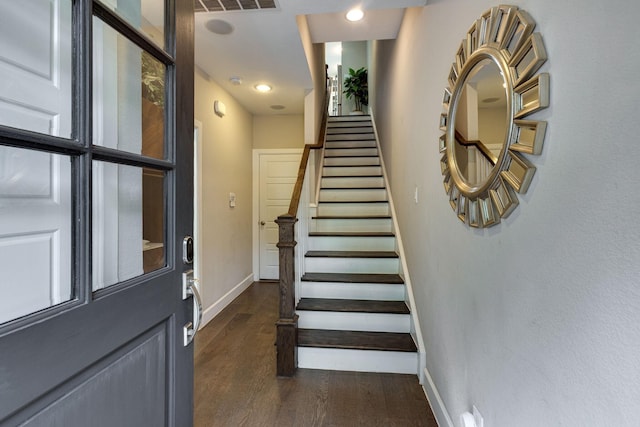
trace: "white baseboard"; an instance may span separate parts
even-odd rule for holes
[[[427,368],[425,366],[424,370],[424,374],[426,381],[423,385],[423,389],[439,427],[455,427],[437,389]]]
[[[208,307],[204,309],[201,322],[200,329],[207,325],[212,320],[228,305],[238,296],[254,282],[254,277],[252,273],[235,286],[222,297]]]

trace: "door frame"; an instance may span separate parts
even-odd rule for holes
[[[193,264],[194,276],[197,280],[196,284],[200,292],[202,297],[204,297],[201,257],[203,252],[202,241],[202,211],[203,193],[202,166],[203,162],[202,155],[203,133],[203,126],[202,122],[196,119],[194,122],[194,173],[193,214],[194,212],[193,225],[194,251],[194,259]],[[202,322],[200,329],[207,323]]]
[[[302,154],[304,148],[278,148],[274,149],[253,149],[252,180],[253,191],[252,234],[253,270],[254,281],[260,281],[260,201],[260,161],[263,156],[278,156],[296,154]]]

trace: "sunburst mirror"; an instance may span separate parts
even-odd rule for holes
[[[541,34],[533,32],[535,23],[529,14],[515,6],[502,5],[488,10],[471,26],[456,53],[454,62],[450,70],[443,100],[444,110],[440,118],[440,127],[444,134],[440,137],[441,169],[450,204],[460,220],[472,227],[491,227],[509,215],[519,205],[517,193],[526,193],[536,168],[525,155],[540,155],[546,128],[546,121],[526,120],[527,116],[549,105],[549,74],[536,72],[547,59]]]

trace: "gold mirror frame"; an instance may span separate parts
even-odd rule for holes
[[[483,228],[498,224],[502,218],[506,218],[518,205],[517,193],[526,193],[536,168],[523,154],[537,155],[541,153],[546,127],[546,121],[523,120],[526,116],[549,106],[549,75],[545,73],[535,74],[547,58],[541,34],[533,32],[536,24],[526,12],[515,6],[501,5],[488,10],[471,26],[456,53],[454,61],[448,75],[448,85],[445,89],[443,100],[444,111],[441,115],[439,127],[444,132],[438,140],[439,150],[443,155],[440,162],[445,190],[449,197],[450,205],[461,221],[472,227]],[[455,156],[456,132],[455,128],[457,107],[468,76],[475,66],[485,59],[490,59],[496,64],[504,78],[507,104],[507,130],[498,158],[488,175],[479,183],[470,184],[465,178]]]

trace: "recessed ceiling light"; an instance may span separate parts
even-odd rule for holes
[[[269,92],[273,89],[272,88],[270,85],[266,84],[259,84],[255,86],[255,88],[256,90],[263,93]]]
[[[230,77],[229,80],[232,85],[237,86],[242,84],[242,79],[239,77],[233,76],[235,77]]]
[[[233,32],[234,28],[229,22],[219,19],[211,19],[205,23],[205,26],[210,32],[221,35],[227,35]]]
[[[347,21],[348,20],[354,22],[362,20],[364,16],[364,12],[360,9],[356,8],[351,10],[346,14]]]

